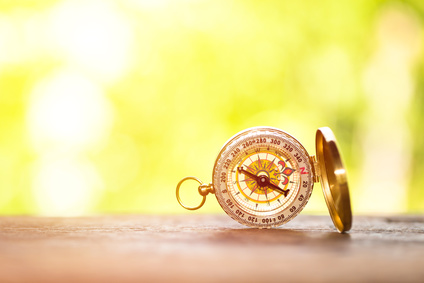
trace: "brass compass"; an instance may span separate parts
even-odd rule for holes
[[[328,127],[318,128],[316,135],[316,156],[310,156],[302,144],[289,134],[279,129],[268,127],[254,127],[238,133],[227,141],[219,153],[213,169],[212,183],[206,184],[194,177],[186,177],[177,184],[176,197],[181,206],[190,210],[196,210],[204,205],[207,193],[214,193],[220,205],[229,216],[240,223],[251,227],[262,228],[269,228],[282,225],[297,216],[307,203],[313,190],[314,183],[320,181],[332,220],[339,232],[345,232],[351,228],[352,217],[346,171],[341,158],[333,132]],[[182,203],[179,194],[181,184],[188,180],[194,180],[199,183],[198,192],[203,198],[201,203],[196,207],[188,207]]]

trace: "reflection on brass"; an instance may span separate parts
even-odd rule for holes
[[[350,230],[352,223],[352,217],[349,192],[346,171],[340,155],[335,137],[331,129],[327,127],[323,127],[318,129],[316,136],[316,146],[318,162],[320,169],[320,176],[321,184],[326,202],[333,222],[336,227],[340,232],[344,232]]]

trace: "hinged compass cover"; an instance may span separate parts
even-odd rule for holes
[[[342,161],[335,137],[331,129],[327,127],[322,127],[317,130],[316,137],[316,153],[320,170],[320,176],[321,184],[326,202],[333,222],[336,227],[340,232],[344,232],[350,230],[352,223],[352,216],[349,192],[346,171]]]

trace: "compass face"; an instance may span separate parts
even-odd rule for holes
[[[232,218],[245,225],[261,228],[268,228],[280,225],[292,219],[303,209],[311,194],[313,187],[313,181],[309,156],[305,149],[298,141],[288,134],[280,130],[266,127],[259,127],[246,130],[237,134],[226,143],[219,154],[214,167],[213,178],[215,193],[220,205]]]

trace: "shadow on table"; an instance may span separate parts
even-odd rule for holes
[[[277,229],[262,229],[247,228],[243,229],[228,229],[215,232],[212,239],[221,243],[241,244],[246,245],[246,244],[259,245],[257,244],[266,245],[311,245],[329,245],[327,244],[345,245],[351,241],[351,236],[347,233],[342,234],[334,231],[321,231],[313,230],[309,231],[305,230]]]

